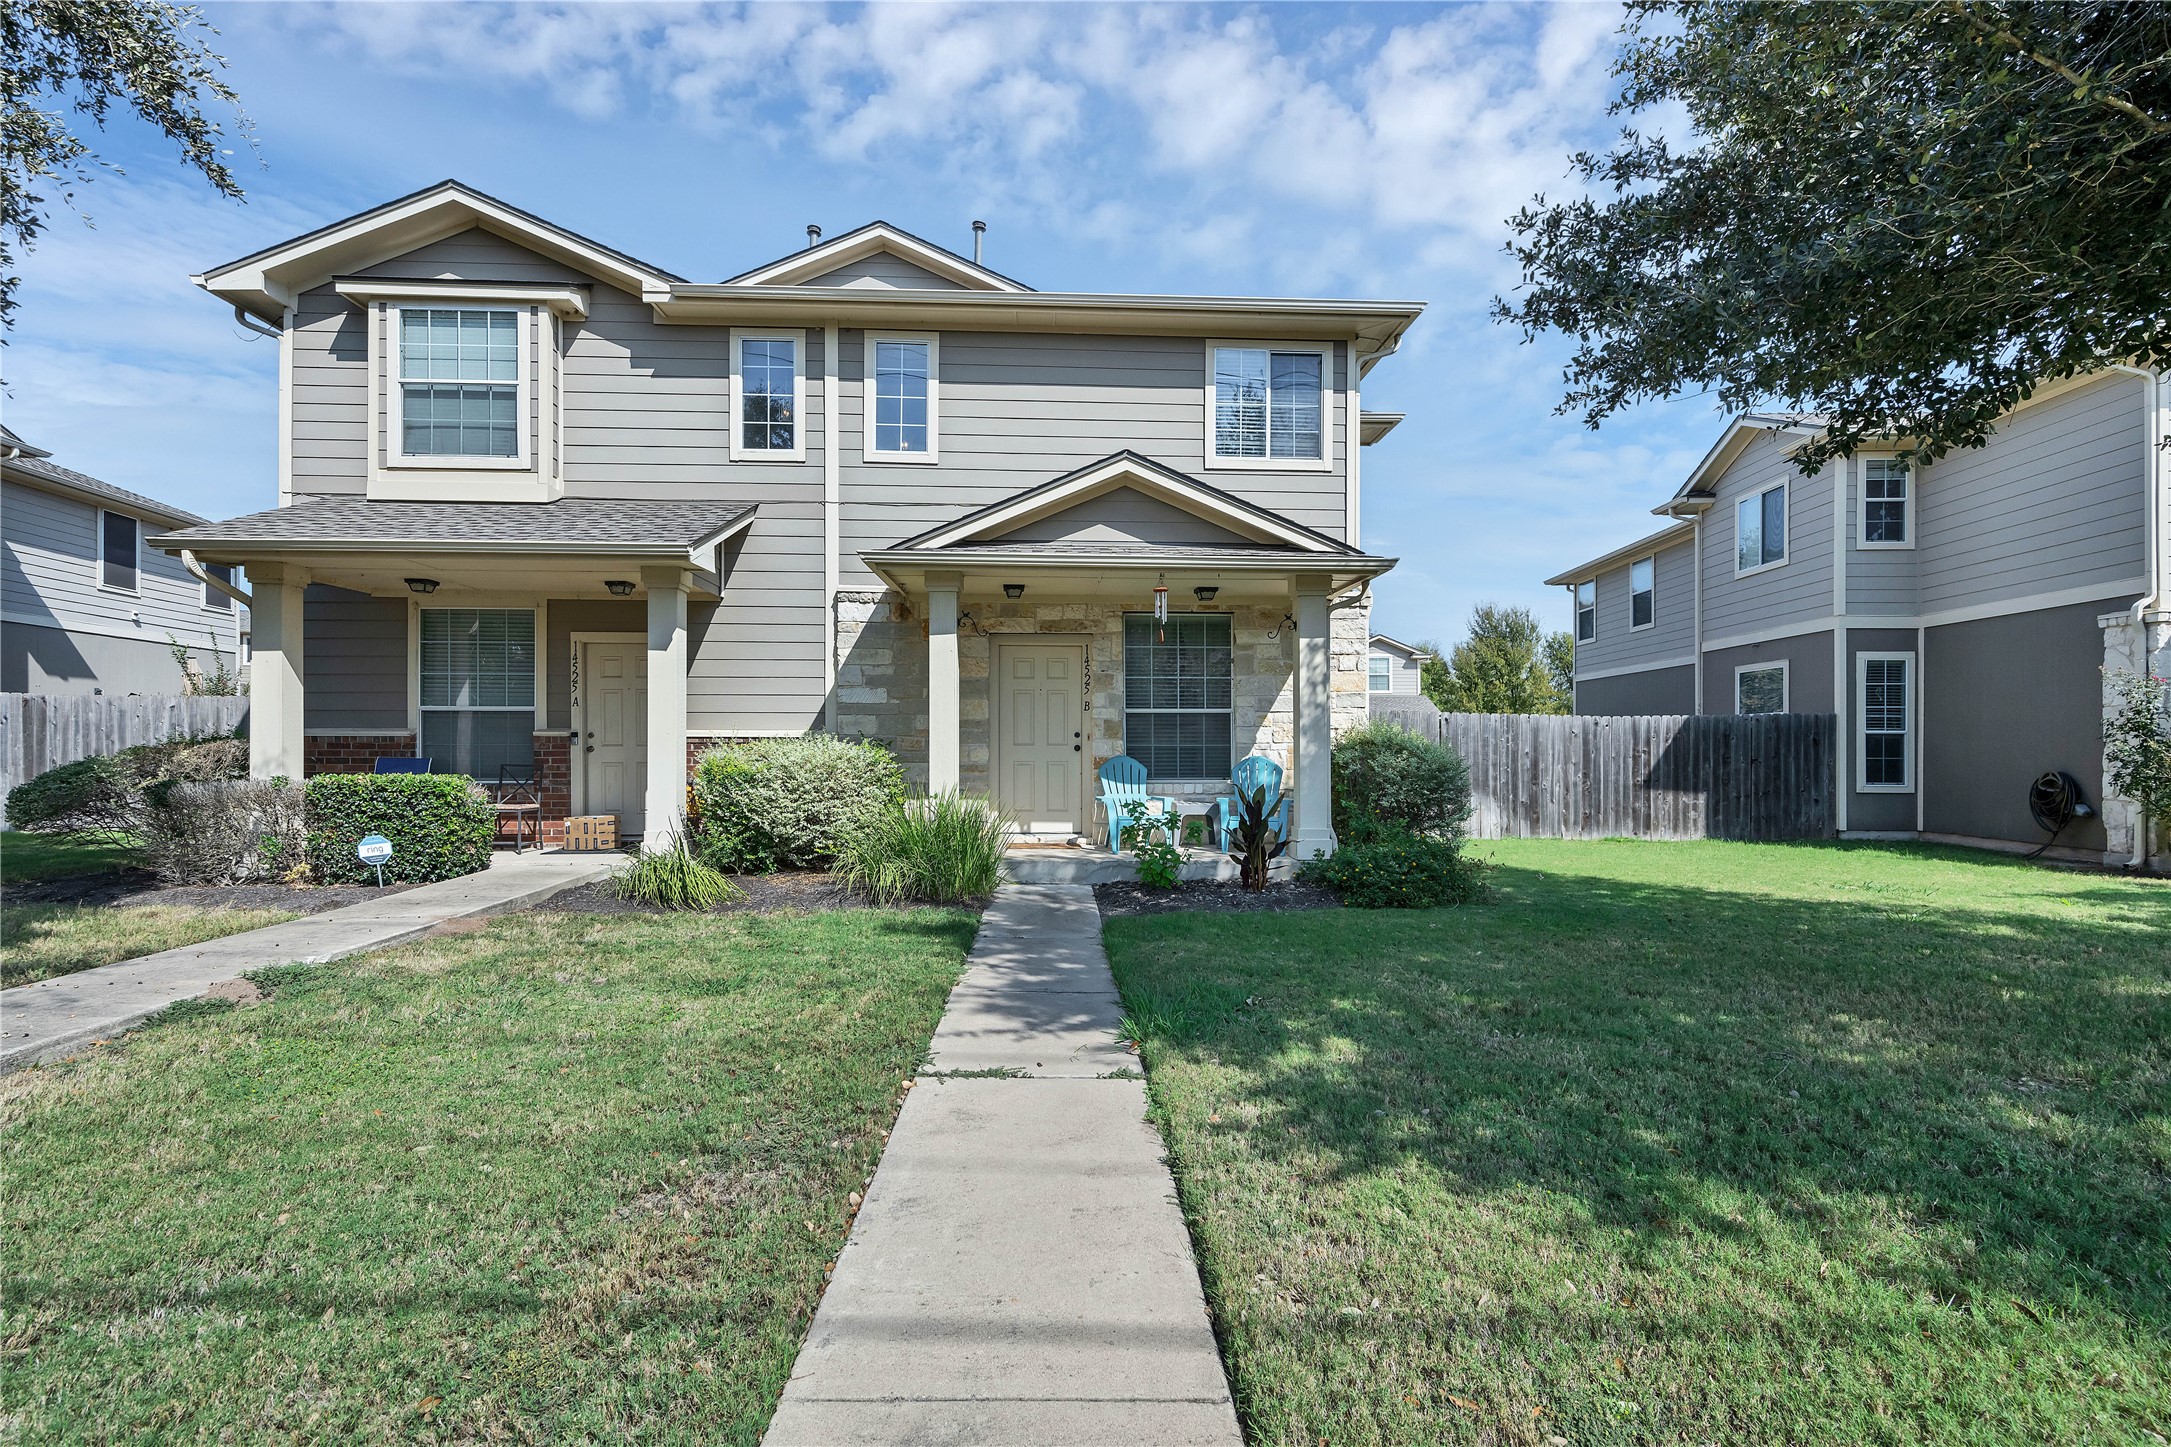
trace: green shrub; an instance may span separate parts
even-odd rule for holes
[[[847,883],[886,904],[912,899],[946,903],[981,901],[991,895],[1004,878],[1006,846],[1012,821],[987,800],[946,793],[887,808],[849,841],[839,864]]]
[[[1334,892],[1344,905],[1360,908],[1428,908],[1479,902],[1485,895],[1482,864],[1463,855],[1460,844],[1452,840],[1384,830],[1358,842],[1346,844],[1329,856],[1304,862],[1297,867],[1299,880],[1324,886]]]
[[[1179,882],[1182,859],[1181,850],[1171,837],[1170,828],[1164,825],[1150,831],[1149,837],[1135,848],[1139,882],[1146,887],[1167,890],[1174,889]]]
[[[779,868],[825,866],[843,855],[848,840],[897,808],[904,798],[902,773],[893,755],[880,745],[819,736],[725,744],[704,754],[695,767],[693,790],[701,831],[701,858],[714,868],[731,872],[763,872]]]
[[[397,775],[325,774],[309,779],[304,786],[309,857],[316,879],[326,883],[375,883],[377,870],[356,858],[355,847],[363,837],[379,833],[391,842],[395,852],[383,868],[386,882],[425,882],[453,878],[488,868],[497,828],[496,806],[476,782],[459,775]]]
[[[146,793],[174,780],[197,781],[236,780],[246,777],[248,765],[247,741],[216,736],[173,740],[130,747],[113,755],[85,759],[51,769],[9,791],[7,815],[11,828],[58,832],[85,832],[116,836],[133,836],[145,826]]]
[[[1378,834],[1402,833],[1460,839],[1470,814],[1470,784],[1467,766],[1454,749],[1387,720],[1372,720],[1334,741],[1331,763],[1335,829],[1344,840],[1359,842]]]
[[[618,896],[673,910],[710,910],[743,894],[723,875],[690,853],[681,836],[674,835],[668,850],[640,853],[612,875],[611,886]]]
[[[169,780],[151,790],[145,812],[144,849],[146,860],[160,879],[174,884],[229,885],[284,880],[306,869],[307,852],[303,790],[285,781],[241,780],[199,781]]]

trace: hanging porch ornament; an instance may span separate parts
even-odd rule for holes
[[[1165,643],[1165,627],[1168,615],[1168,591],[1164,574],[1158,576],[1157,585],[1154,590],[1154,614],[1157,624],[1157,641]]]

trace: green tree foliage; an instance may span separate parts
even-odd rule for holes
[[[1563,702],[1563,712],[1573,711],[1574,642],[1567,631],[1556,631],[1545,635],[1543,646],[1543,662],[1550,681]]]
[[[1805,470],[1876,437],[1909,437],[1924,458],[1983,442],[1993,421],[2041,383],[2122,361],[2171,363],[2164,299],[2171,274],[2171,5],[2110,0],[1886,0],[1804,5],[1788,0],[1630,0],[1616,114],[1687,113],[1694,135],[1678,141],[1628,127],[1611,150],[1571,161],[1589,196],[1550,203],[1542,196],[1511,220],[1525,283],[1515,301],[1495,300],[1497,319],[1575,338],[1561,411],[1579,411],[1590,425],[1639,400],[1710,388],[1733,410],[1776,404],[1825,414],[1830,430],[1798,454]]]
[[[1531,610],[1480,603],[1473,611],[1467,637],[1440,663],[1427,664],[1421,686],[1436,705],[1446,712],[1556,714],[1570,712],[1571,696],[1562,685],[1562,652],[1573,658],[1566,634],[1545,635]]]
[[[232,154],[222,125],[204,115],[206,98],[234,108],[235,127],[245,140],[251,132],[234,90],[221,78],[228,62],[210,48],[205,37],[216,34],[196,8],[151,0],[0,0],[0,154],[0,326],[12,328],[21,253],[30,249],[45,226],[55,187],[61,202],[73,206],[75,190],[101,168],[116,171],[70,130],[70,111],[103,131],[110,109],[120,103],[175,142],[185,165],[201,174],[217,192],[239,201],[244,195],[225,158]]]

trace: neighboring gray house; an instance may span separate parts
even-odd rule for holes
[[[1791,454],[1821,427],[1815,416],[1750,414],[1737,420],[1659,513],[1678,520],[1661,531],[1548,579],[1571,590],[1576,619],[1576,710],[1581,713],[1834,712],[1841,718],[1838,817],[1844,834],[2036,847],[2045,840],[2028,811],[2029,786],[2046,771],[2064,771],[2102,808],[2103,668],[2153,665],[2171,673],[2171,393],[2164,375],[2115,367],[2043,388],[2002,420],[1986,446],[1910,468],[1890,452],[1867,451],[1803,476]],[[2068,825],[2057,844],[2082,856],[2128,861],[2136,848],[2133,810],[2116,800],[2099,816]]]
[[[1370,635],[1368,655],[1368,692],[1375,694],[1413,695],[1421,693],[1422,664],[1433,655],[1430,650],[1400,641],[1381,633]]]
[[[0,426],[0,646],[0,691],[37,694],[176,695],[183,692],[183,676],[170,642],[185,643],[199,671],[214,672],[219,661],[238,673],[248,616],[231,593],[193,577],[178,560],[145,544],[151,534],[204,523],[191,513],[58,465],[48,452]],[[231,570],[216,575],[231,584]]]
[[[1359,548],[1360,438],[1384,434],[1392,419],[1360,411],[1359,384],[1422,310],[1413,303],[1043,292],[879,222],[719,282],[693,283],[450,181],[207,272],[197,283],[280,335],[280,508],[166,535],[157,545],[246,570],[254,591],[253,764],[259,776],[366,766],[372,754],[415,753],[488,778],[503,764],[538,769],[550,814],[606,812],[654,840],[680,808],[689,755],[711,740],[827,730],[891,741],[916,783],[994,794],[1032,835],[1070,837],[1093,829],[1093,768],[1128,751],[1172,794],[1222,788],[1233,759],[1261,750],[1292,768],[1300,852],[1329,847],[1329,731],[1365,717],[1366,584],[1394,564]]]

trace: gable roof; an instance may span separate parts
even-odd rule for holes
[[[1383,633],[1371,633],[1369,640],[1371,646],[1380,647],[1399,652],[1412,659],[1435,657],[1434,650],[1421,646],[1403,642]]]
[[[1015,293],[1031,292],[1033,288],[884,221],[876,220],[842,235],[779,258],[727,280],[723,285],[746,286],[787,286],[811,283],[822,275],[879,252],[886,252],[969,290]]]
[[[193,513],[48,461],[50,452],[26,444],[10,430],[0,426],[0,471],[9,480],[166,525],[198,525],[206,521]]]
[[[1712,492],[1710,485],[1761,433],[1783,432],[1812,437],[1826,426],[1826,419],[1818,414],[1795,412],[1753,412],[1741,414],[1732,420],[1717,441],[1672,497],[1651,510],[1655,515],[1677,516],[1676,509],[1692,499],[1708,498]]]
[[[301,291],[477,226],[636,295],[665,290],[682,278],[450,179],[192,277],[196,285],[274,324]]]
[[[0,450],[11,457],[47,458],[52,455],[50,451],[36,447],[28,443],[3,424],[0,424]]]
[[[1694,532],[1693,523],[1682,521],[1544,580],[1547,586],[1566,586],[1595,579],[1596,575],[1626,562],[1631,562],[1686,543]]]
[[[723,502],[650,502],[607,499],[562,499],[548,503],[468,503],[365,500],[346,498],[298,503],[211,524],[203,524],[151,539],[152,545],[165,550],[218,548],[359,552],[390,548],[404,551],[529,553],[551,556],[591,553],[676,555],[698,553],[749,524],[757,510],[754,504]]]

